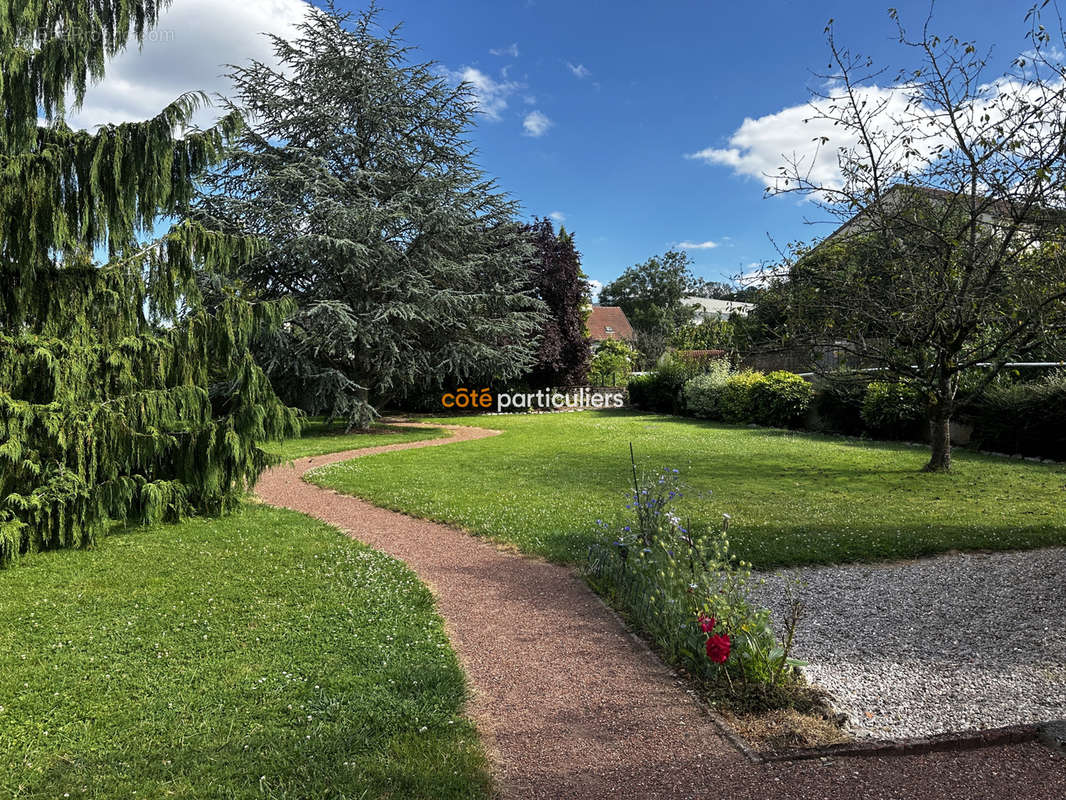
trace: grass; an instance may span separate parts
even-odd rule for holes
[[[343,424],[326,425],[321,419],[306,422],[301,437],[280,442],[271,442],[263,445],[263,449],[270,453],[281,456],[286,461],[354,449],[410,442],[444,437],[448,433],[441,429],[411,429],[381,424],[374,424],[369,431],[356,431],[345,433]]]
[[[621,524],[629,478],[628,445],[632,442],[640,464],[678,468],[692,488],[714,493],[688,510],[711,525],[726,511],[733,517],[730,540],[735,553],[759,567],[908,558],[956,549],[1014,549],[1066,543],[1066,469],[957,451],[952,475],[918,473],[929,456],[923,448],[768,429],[728,426],[666,416],[620,412],[584,412],[575,414],[493,416],[453,419],[448,421],[504,430],[503,436],[333,465],[313,472],[314,482],[363,497],[380,505],[456,525],[558,562],[581,562],[594,538],[597,518]]]
[[[462,714],[465,682],[428,591],[403,564],[343,537],[334,529],[292,512],[250,506],[233,517],[142,529],[106,538],[95,550],[37,554],[0,575],[0,796],[14,798],[361,798],[488,798],[491,784],[476,731]]]

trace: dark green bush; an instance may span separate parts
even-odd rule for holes
[[[693,361],[675,358],[668,354],[661,359],[656,370],[645,375],[633,377],[628,386],[630,402],[637,408],[665,413],[681,413],[683,406],[681,396],[685,383],[700,372],[701,366]]]
[[[903,383],[892,383],[881,381],[873,381],[867,386],[863,402],[861,417],[871,435],[882,438],[910,440],[922,439],[925,433],[926,419],[925,405],[921,394],[913,387]]]
[[[659,371],[632,376],[628,384],[629,401],[634,407],[644,410],[666,413],[673,413],[678,405],[677,392],[673,382],[663,376]]]
[[[785,371],[776,371],[765,375],[764,380],[754,383],[751,388],[752,421],[766,426],[792,428],[801,426],[812,399],[813,391],[812,385],[801,377],[793,373]]]
[[[816,390],[813,403],[822,430],[853,436],[857,436],[863,433],[866,427],[862,417],[862,409],[869,378],[855,373],[840,373],[821,382]]]
[[[999,452],[1066,460],[1066,372],[1059,372],[1037,382],[990,386],[961,416],[961,420],[972,424],[974,428],[971,443],[983,449]]]

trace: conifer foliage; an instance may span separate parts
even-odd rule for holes
[[[232,69],[235,100],[250,121],[225,169],[216,171],[198,207],[205,224],[230,233],[263,237],[272,246],[239,270],[243,285],[263,298],[293,298],[298,309],[281,330],[256,350],[281,397],[311,414],[326,414],[364,426],[383,404],[465,384],[475,389],[517,377],[530,369],[536,353],[541,303],[533,296],[528,269],[529,243],[522,225],[515,220],[516,206],[479,170],[466,137],[477,109],[469,85],[452,86],[437,65],[413,63],[396,30],[379,29],[374,9],[353,17],[330,9],[310,11],[292,41],[273,37],[277,67],[257,62]]]
[[[207,230],[187,217],[196,177],[224,154],[226,141],[240,131],[241,119],[231,112],[208,131],[185,128],[204,97],[185,94],[149,121],[103,126],[93,133],[71,130],[63,121],[65,99],[80,103],[87,86],[102,76],[106,61],[132,38],[138,41],[156,21],[162,0],[9,0],[0,12],[0,94],[5,108],[0,127],[0,565],[30,550],[88,545],[110,520],[156,521],[196,513],[221,513],[234,507],[268,461],[255,442],[294,431],[295,413],[281,405],[248,351],[253,335],[278,321],[285,308],[248,304],[231,292],[207,311],[201,302],[196,277],[201,268],[223,275],[255,253],[256,241]],[[154,236],[158,221],[180,219],[163,237]]]

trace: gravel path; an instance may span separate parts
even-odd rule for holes
[[[986,554],[953,554],[906,563],[785,570],[779,573],[760,590],[767,605],[781,609],[784,581],[797,578],[807,584],[801,592],[808,612],[798,632],[797,656],[811,663],[807,670],[810,679],[830,692],[858,735],[883,739],[921,736],[1066,718],[1066,547],[1033,551]]]
[[[1036,743],[888,758],[847,758],[791,764],[752,765],[719,735],[707,715],[672,674],[647,648],[635,640],[572,570],[498,549],[492,544],[449,527],[377,508],[366,502],[304,483],[300,477],[310,468],[359,456],[420,446],[477,446],[465,441],[495,434],[481,428],[451,427],[454,437],[322,456],[267,471],[256,490],[265,501],[317,516],[372,546],[405,560],[435,592],[449,635],[472,684],[471,712],[495,764],[501,795],[509,800],[658,800],[696,798],[823,800],[863,797],[875,800],[965,797],[969,800],[1061,800],[1066,794],[1066,766],[1059,755]]]

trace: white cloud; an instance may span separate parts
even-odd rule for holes
[[[599,300],[599,296],[602,290],[603,286],[602,282],[593,279],[589,279],[588,282],[590,289],[590,298],[592,303],[597,303]]]
[[[523,127],[525,130],[525,135],[533,137],[539,137],[545,134],[554,124],[547,116],[538,110],[534,110],[527,115],[523,121]]]
[[[754,119],[748,117],[730,137],[725,148],[709,147],[687,156],[711,164],[729,166],[738,174],[756,178],[769,188],[776,187],[778,170],[791,160],[801,164],[813,183],[838,187],[841,181],[838,157],[839,148],[855,147],[859,137],[827,120],[819,118],[816,110],[811,104],[803,103]],[[892,117],[905,113],[907,101],[903,92],[893,88],[881,88],[874,86],[861,90],[871,107],[882,102],[886,104],[880,115],[887,126]]]
[[[719,242],[708,240],[703,242],[694,242],[684,241],[680,242],[678,246],[682,249],[687,250],[699,250],[712,249],[719,246]]]
[[[565,222],[566,218],[565,214],[560,211],[552,211],[548,216],[553,220],[557,222],[561,223]]]
[[[751,262],[743,272],[734,279],[737,285],[746,288],[751,287],[762,288],[768,286],[777,280],[788,278],[788,268],[766,262]]]
[[[100,124],[149,119],[184,92],[195,90],[225,94],[231,91],[224,64],[241,64],[253,58],[270,64],[274,61],[271,43],[264,32],[290,37],[309,6],[304,0],[259,0],[253,3],[219,3],[214,0],[183,0],[169,7],[139,49],[135,45],[122,52],[108,64],[104,80],[89,89],[82,108],[67,115],[71,127],[91,128]],[[218,108],[199,111],[193,121],[202,126],[210,124],[219,116]]]
[[[518,83],[505,80],[498,81],[481,71],[473,67],[464,67],[457,71],[447,71],[447,75],[455,82],[465,82],[469,84],[480,111],[489,119],[493,121],[499,121],[502,117],[502,113],[508,106],[508,99],[514,92],[523,87]]]
[[[574,64],[570,62],[567,62],[567,66],[574,76],[582,80],[592,74],[583,64]]]
[[[508,56],[514,58],[519,58],[519,50],[516,42],[504,48],[493,48],[489,50],[489,54],[496,56]]]
[[[862,151],[857,133],[824,117],[824,110],[844,97],[844,89],[830,84],[825,90],[830,98],[792,106],[758,118],[746,118],[730,137],[725,147],[709,147],[686,156],[709,164],[728,166],[737,174],[755,178],[768,188],[778,188],[780,169],[785,166],[804,173],[810,185],[840,188],[843,183],[840,166],[841,152]],[[875,145],[883,155],[882,164],[894,164],[913,172],[934,160],[938,148],[951,147],[953,138],[944,130],[943,115],[937,116],[928,106],[912,102],[913,87],[904,84],[889,87],[869,86],[858,88],[857,101],[863,104]],[[963,134],[970,140],[1010,113],[1028,96],[1038,105],[1040,90],[1005,78],[978,88],[979,95],[961,114]],[[902,136],[913,131],[921,132],[908,148]],[[1047,85],[1048,97],[1064,85],[1061,81]]]

